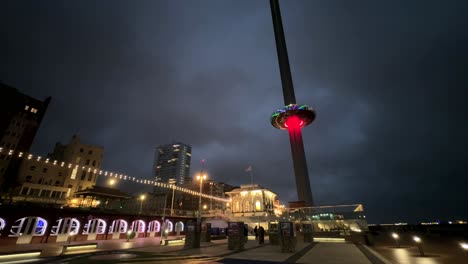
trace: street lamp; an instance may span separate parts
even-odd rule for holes
[[[140,195],[140,209],[139,213],[141,214],[142,212],[142,208],[143,200],[145,199],[145,195]]]
[[[420,238],[417,236],[413,236],[413,239],[416,243],[420,252],[421,256],[424,256],[424,252],[422,248],[422,242],[421,238]]]
[[[69,244],[71,244],[71,242],[74,234],[75,236],[75,233],[73,232],[69,232],[68,236],[69,234],[69,239],[68,237],[69,241]]]
[[[461,243],[460,244],[461,248],[462,248],[467,256],[468,256],[468,243],[463,242]]]
[[[176,180],[172,178],[170,179],[169,180],[169,184],[171,184],[173,190],[172,195],[171,210],[171,217],[173,214],[174,198],[175,186]]]
[[[399,239],[399,235],[397,233],[393,232],[392,235],[392,236],[395,240],[397,248],[398,247],[400,247]]]
[[[198,212],[197,223],[201,223],[201,208],[202,192],[203,180],[206,180],[207,176],[206,174],[200,174],[196,177],[200,182],[200,186],[199,203]]]
[[[109,185],[112,186],[116,184],[116,180],[114,179],[110,179],[108,182]]]

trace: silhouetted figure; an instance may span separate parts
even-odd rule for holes
[[[244,242],[247,242],[248,240],[248,230],[246,226],[244,224]]]
[[[258,229],[256,225],[254,229],[255,236],[255,240],[258,240]]]
[[[265,231],[263,227],[261,225],[258,229],[259,240],[259,244],[264,244],[264,239]]]

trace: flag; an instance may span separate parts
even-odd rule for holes
[[[252,167],[250,164],[245,170],[245,172],[249,172],[252,171]]]

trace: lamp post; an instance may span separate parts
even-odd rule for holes
[[[145,199],[145,195],[140,195],[140,208],[139,212],[141,215],[142,211],[142,207],[143,201]]]
[[[413,236],[413,239],[416,243],[419,250],[421,256],[424,256],[424,252],[422,248],[422,242],[421,238],[417,236]]]
[[[393,232],[392,235],[392,236],[395,240],[396,244],[396,248],[397,246],[399,249],[400,245],[399,240],[399,235],[397,233]]]
[[[460,243],[461,248],[463,249],[467,257],[468,257],[468,243],[467,243],[461,242],[463,243]]]
[[[69,238],[68,239],[70,245],[74,234],[73,232],[69,232]]]
[[[165,193],[164,202],[163,211],[162,222],[160,226],[161,237],[160,240],[160,244],[163,244],[163,235],[165,227],[165,215],[167,200],[167,193]]]
[[[171,184],[173,190],[172,195],[171,210],[171,217],[173,214],[174,198],[175,186],[176,180],[171,178],[170,180],[169,178],[169,184]]]
[[[210,181],[210,197],[211,195],[210,200],[210,210],[211,212],[213,210],[212,206],[213,202],[213,197],[212,199],[213,195],[213,188],[214,182],[212,181]]]
[[[200,224],[201,222],[201,207],[202,197],[202,193],[203,179],[204,181],[207,177],[207,175],[205,174],[200,174],[198,175],[197,176],[197,180],[201,181],[200,182],[200,188],[199,201],[198,212],[197,223]]]

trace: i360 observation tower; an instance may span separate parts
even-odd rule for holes
[[[296,104],[295,96],[288,56],[279,5],[278,0],[270,0],[270,4],[273,23],[282,84],[284,100],[285,106],[275,111],[271,117],[271,124],[276,128],[284,130],[288,130],[290,141],[298,196],[298,200],[305,203],[305,206],[313,206],[313,200],[304,148],[301,129],[314,121],[316,115],[314,110],[310,106]]]

